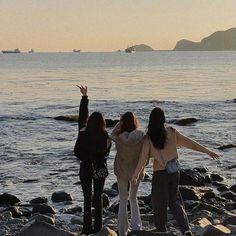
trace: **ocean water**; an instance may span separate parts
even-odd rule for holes
[[[196,167],[203,166],[208,168],[210,172],[219,173],[224,176],[226,184],[234,184],[236,178],[235,169],[227,169],[235,164],[236,152],[234,148],[219,151],[215,148],[225,144],[236,143],[236,105],[233,101],[236,96],[236,52],[153,52],[132,54],[118,53],[62,53],[0,54],[0,193],[7,192],[16,195],[25,203],[35,197],[42,196],[50,198],[53,191],[64,190],[72,194],[74,198],[74,204],[82,204],[81,186],[77,183],[79,179],[79,163],[73,155],[73,148],[77,135],[77,123],[55,121],[54,116],[77,114],[81,95],[75,85],[80,84],[88,85],[89,105],[90,112],[97,110],[102,112],[106,118],[118,119],[123,112],[132,111],[140,118],[141,129],[145,130],[150,112],[156,105],[162,107],[166,113],[167,121],[187,117],[194,117],[200,119],[197,123],[187,126],[174,126],[186,135],[219,152],[221,156],[220,161],[213,161],[208,156],[185,149],[179,150],[182,167]],[[110,187],[116,181],[113,171],[115,150],[114,144],[108,161],[110,174],[106,181],[106,187]],[[142,183],[139,190],[139,195],[147,195],[150,191],[150,183]],[[146,169],[149,174],[153,172],[150,164]]]

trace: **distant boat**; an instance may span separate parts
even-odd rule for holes
[[[134,47],[135,46],[129,46],[131,47],[127,47],[125,50],[126,53],[135,53],[136,51]]]
[[[14,50],[3,50],[2,53],[21,53],[21,52],[18,48]]]
[[[81,51],[79,49],[77,50],[78,49],[73,49],[73,52],[79,53]]]
[[[27,53],[34,53],[34,49],[32,49]]]

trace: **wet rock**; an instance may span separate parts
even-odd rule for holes
[[[201,199],[203,200],[204,199],[208,200],[209,199],[215,198],[216,197],[214,193],[215,192],[208,192],[204,194]]]
[[[204,167],[198,167],[194,168],[194,169],[201,173],[207,173],[208,171],[208,169]]]
[[[176,236],[176,234],[172,232],[166,233],[162,233],[153,231],[137,230],[133,230],[135,231],[131,231],[130,234],[129,232],[127,236]]]
[[[230,188],[231,191],[235,193],[236,193],[236,185],[232,185]]]
[[[119,201],[115,201],[108,209],[109,211],[114,213],[117,214],[118,214],[119,205]]]
[[[49,200],[45,197],[38,197],[33,199],[29,202],[32,204],[38,204],[47,203],[48,201]]]
[[[47,215],[38,214],[33,216],[28,220],[30,221],[41,222],[45,222],[49,224],[53,225],[55,224],[55,220],[54,217],[51,217]]]
[[[113,189],[104,188],[103,192],[106,194],[107,194],[108,197],[115,197],[119,195],[117,194],[119,194],[117,190]]]
[[[151,194],[147,196],[138,196],[138,200],[140,200],[144,202],[144,204],[149,205],[151,202]]]
[[[186,211],[187,210],[191,210],[192,209],[200,203],[198,201],[190,200],[185,200],[184,203]]]
[[[236,165],[230,165],[232,166],[227,166],[226,168],[227,170],[231,170],[235,168],[236,168]]]
[[[176,120],[173,122],[174,124],[182,126],[192,124],[198,121],[198,119],[194,118],[181,118],[183,119]]]
[[[78,234],[73,233],[63,230],[57,228],[51,225],[44,222],[36,222],[26,227],[25,227],[20,231],[19,236],[41,236],[45,235],[55,236],[75,236]]]
[[[152,177],[148,174],[146,172],[142,181],[145,182],[151,182],[152,181]]]
[[[226,227],[222,225],[213,225],[209,224],[211,225],[206,226],[203,231],[200,235],[205,236],[218,236],[229,235],[231,232],[231,230]]]
[[[2,212],[1,214],[1,218],[4,222],[5,221],[12,219],[12,213],[9,211],[4,211],[6,212]]]
[[[187,200],[192,200],[196,201],[200,200],[200,198],[197,194],[196,190],[192,187],[188,186],[179,186],[179,189],[182,197],[184,201]]]
[[[118,236],[116,232],[108,227],[104,227],[97,233],[93,235],[97,236]]]
[[[6,193],[4,193],[0,195],[0,205],[9,205],[13,206],[20,203],[20,198],[19,200],[16,196]]]
[[[215,181],[220,182],[224,180],[224,177],[223,177],[218,174],[214,174],[213,172],[210,176],[212,181]]]
[[[78,214],[82,212],[82,207],[78,206],[68,209],[62,208],[64,209],[60,209],[60,213],[61,212],[65,214]]]
[[[51,198],[52,202],[59,203],[57,202],[71,201],[73,200],[71,195],[63,191],[58,191],[53,193]]]
[[[220,196],[229,200],[234,200],[236,198],[236,194],[235,194],[231,191],[226,191],[228,192],[223,192]]]
[[[218,181],[214,181],[213,180],[212,185],[218,187],[225,186],[225,184],[217,182]]]
[[[229,190],[228,186],[224,185],[226,186],[221,186],[216,189],[220,192],[224,192],[229,191]]]
[[[6,222],[6,225],[9,225],[7,226],[12,225],[17,225],[21,224],[23,227],[23,223],[24,224],[26,220],[25,219],[17,218],[15,219],[11,219]]]
[[[217,149],[222,150],[228,149],[231,148],[236,148],[236,145],[234,144],[226,144],[228,145],[223,145],[217,148]]]
[[[229,224],[232,225],[236,225],[236,215],[232,216],[230,216],[224,219],[223,224],[225,225]]]
[[[73,216],[71,219],[71,224],[78,224],[82,225],[83,223],[83,217],[79,216]]]
[[[217,207],[210,204],[205,203],[201,202],[197,205],[198,206],[193,207],[190,212],[193,213],[199,212],[199,211],[204,210],[211,211],[209,212],[220,214],[224,214],[224,212],[225,212],[223,208]]]
[[[118,183],[116,182],[112,185],[112,189],[114,189],[118,191]]]
[[[229,202],[225,204],[225,209],[229,211],[235,210],[236,208],[236,202]]]
[[[12,215],[13,218],[17,218],[21,217],[22,214],[21,213],[19,209],[19,207],[11,206],[13,207],[9,207],[4,210],[5,211],[10,211]]]
[[[34,214],[36,213],[45,214],[49,213],[51,214],[55,214],[55,210],[53,209],[54,208],[46,204],[38,204],[34,206],[32,210],[33,215]]]
[[[180,185],[184,185],[197,186],[204,186],[205,184],[205,180],[204,178],[198,171],[189,169],[182,169],[180,172]]]
[[[119,120],[105,119],[106,123],[106,127],[114,127],[119,121]]]
[[[205,178],[205,183],[211,184],[212,182],[212,181],[209,175],[206,175]]]

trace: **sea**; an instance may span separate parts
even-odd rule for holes
[[[5,192],[18,196],[24,204],[36,197],[46,197],[50,200],[53,192],[63,190],[71,194],[74,199],[73,205],[83,205],[83,198],[81,186],[79,180],[79,162],[73,154],[73,148],[77,137],[78,127],[77,122],[58,121],[53,118],[60,116],[77,114],[81,96],[80,92],[76,85],[88,85],[89,107],[90,114],[94,111],[100,111],[107,119],[119,119],[124,112],[131,111],[135,113],[139,119],[142,131],[146,131],[149,114],[154,107],[158,106],[165,110],[167,122],[177,119],[192,117],[199,119],[196,123],[186,126],[171,125],[187,136],[199,142],[220,154],[220,158],[217,162],[206,155],[182,148],[178,149],[182,168],[206,167],[209,173],[218,173],[225,178],[224,183],[230,185],[235,184],[236,177],[235,168],[236,148],[231,148],[220,151],[216,149],[222,145],[236,144],[236,51],[195,52],[154,51],[156,52],[138,52],[130,54],[121,52],[103,53],[36,53],[0,54],[0,194]],[[114,143],[108,160],[109,174],[105,184],[105,188],[110,188],[116,179],[112,169],[116,151]],[[139,189],[139,195],[150,195],[150,182],[142,182]],[[146,171],[151,177],[152,171],[152,165],[146,166]],[[54,204],[57,209],[62,206]],[[109,134],[112,129],[108,128]]]

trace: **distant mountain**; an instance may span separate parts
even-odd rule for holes
[[[141,52],[150,51],[154,51],[154,49],[147,45],[143,44],[138,44],[140,45],[136,45],[132,46],[136,52]],[[130,46],[129,48],[131,48]]]
[[[207,51],[228,50],[236,50],[236,28],[231,28],[231,29],[224,31],[218,31],[207,37],[202,39],[201,42],[193,42],[185,39],[178,41],[174,49],[172,50],[179,51]]]

